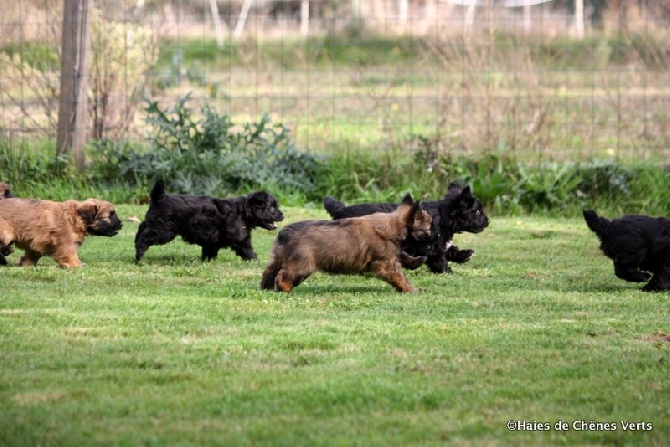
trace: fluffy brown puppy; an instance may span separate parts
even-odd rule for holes
[[[15,197],[11,193],[10,188],[11,190],[11,185],[1,182],[0,183],[0,200]],[[6,256],[10,255],[13,251],[11,246],[0,246],[0,265],[7,265]]]
[[[407,280],[403,273],[400,260],[402,243],[410,233],[418,237],[430,238],[431,217],[408,194],[393,213],[377,213],[370,215],[331,221],[306,221],[294,223],[283,228],[275,240],[270,260],[262,276],[261,288],[289,292],[316,271],[346,274],[373,272],[383,280],[391,284],[400,292],[414,292],[418,291]]]
[[[12,243],[26,252],[19,262],[21,266],[35,265],[42,256],[51,256],[64,268],[79,267],[83,265],[79,259],[77,253],[87,234],[99,236],[115,236],[122,227],[122,223],[116,214],[112,204],[103,200],[91,199],[81,202],[73,200],[63,202],[11,198],[0,201],[0,252]]]

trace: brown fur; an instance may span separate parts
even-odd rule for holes
[[[283,228],[275,241],[270,260],[263,274],[261,288],[289,292],[316,271],[345,274],[372,272],[402,292],[414,292],[418,291],[407,280],[403,273],[400,260],[401,252],[401,243],[407,238],[408,232],[430,235],[431,217],[424,211],[419,208],[419,202],[414,202],[408,193],[402,203],[393,213],[377,213],[370,215],[331,221],[310,221],[298,222]]]
[[[123,227],[111,203],[101,200],[91,199],[81,202],[73,200],[58,202],[11,198],[0,201],[0,250],[7,248],[12,243],[26,252],[19,262],[21,266],[35,265],[42,256],[51,256],[64,268],[79,267],[83,265],[79,259],[77,253],[87,234],[106,236],[114,236]]]
[[[11,246],[0,246],[0,265],[7,265],[6,256],[10,255],[13,251]],[[13,197],[10,190],[11,186],[8,184],[0,182],[0,200]]]

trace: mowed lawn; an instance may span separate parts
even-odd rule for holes
[[[484,233],[457,235],[456,245],[477,250],[470,264],[454,265],[454,274],[434,275],[424,268],[407,274],[411,282],[423,290],[418,294],[400,294],[373,276],[313,276],[290,294],[260,291],[258,284],[276,232],[254,230],[254,245],[261,260],[247,263],[225,249],[214,263],[200,263],[199,248],[179,241],[149,249],[141,265],[133,264],[133,238],[138,225],[126,217],[143,217],[146,207],[118,206],[126,226],[116,238],[89,237],[79,253],[87,267],[67,272],[47,258],[36,268],[17,268],[18,252],[8,257],[13,266],[0,269],[0,446],[166,445],[277,446],[359,445],[366,446],[447,445],[466,446],[517,445],[670,445],[670,308],[670,293],[648,294],[614,276],[611,262],[599,253],[596,239],[578,215],[564,219],[493,216],[491,225]],[[284,209],[288,221],[325,217],[323,210]],[[522,428],[545,428],[549,430],[508,430],[510,419]],[[639,432],[623,429],[627,422],[638,423]],[[558,420],[565,423],[561,432],[554,429]]]

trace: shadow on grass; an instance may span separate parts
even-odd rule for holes
[[[363,286],[352,285],[346,286],[321,285],[315,284],[302,284],[292,290],[289,294],[285,294],[282,292],[272,292],[281,295],[279,294],[290,295],[307,295],[312,296],[316,295],[321,296],[329,296],[333,294],[361,294],[381,292],[385,293],[390,292],[394,292],[394,289],[385,284],[380,284],[379,287],[367,285]]]

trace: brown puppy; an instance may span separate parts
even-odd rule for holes
[[[7,198],[11,198],[13,197],[10,190],[11,186],[8,184],[0,182],[0,200]],[[0,246],[0,265],[6,265],[7,262],[5,257],[10,255],[13,251],[11,246],[5,246],[7,247]]]
[[[270,260],[262,276],[261,288],[289,292],[316,271],[350,274],[354,273],[373,272],[402,292],[414,292],[418,291],[407,280],[403,273],[400,260],[402,243],[410,233],[418,238],[429,238],[432,218],[408,194],[393,213],[377,213],[370,215],[331,221],[304,221],[283,227],[275,241]]]
[[[81,202],[73,200],[61,202],[9,198],[0,201],[0,251],[4,250],[12,243],[26,251],[20,261],[21,266],[35,265],[42,256],[51,256],[63,267],[67,268],[83,266],[77,255],[78,249],[87,234],[102,236],[115,236],[122,227],[122,223],[116,214],[112,204],[103,200],[91,199]]]

